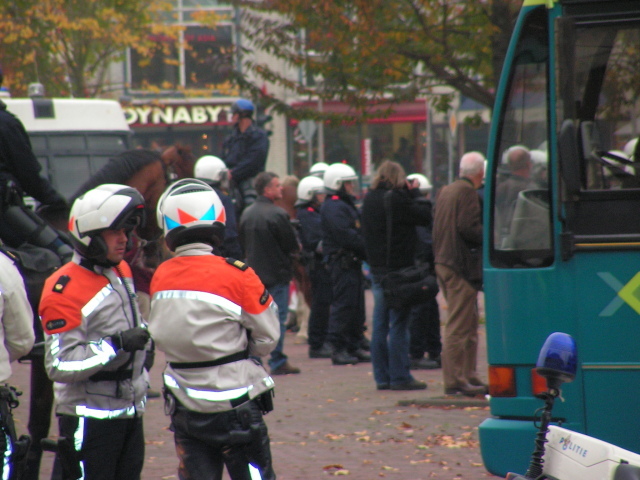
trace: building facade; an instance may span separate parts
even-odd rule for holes
[[[305,77],[302,73],[260,51],[252,51],[238,29],[239,10],[229,3],[216,0],[172,0],[174,10],[166,14],[165,21],[182,27],[180,40],[185,40],[188,47],[180,49],[160,35],[154,38],[158,46],[149,58],[141,58],[134,50],[130,51],[124,64],[112,70],[112,83],[124,85],[122,101],[129,125],[134,132],[133,143],[135,147],[160,149],[178,142],[189,145],[196,156],[208,154],[220,155],[223,140],[230,130],[230,106],[241,94],[230,81],[231,71],[242,68],[244,59],[267,63],[293,80]],[[453,161],[462,151],[471,149],[484,151],[486,145],[488,112],[480,128],[470,127],[461,122],[454,132],[451,128],[450,116],[432,113],[423,99],[397,105],[392,115],[363,121],[354,115],[353,121],[339,126],[300,123],[276,114],[264,127],[271,132],[267,168],[281,175],[292,174],[304,177],[314,162],[346,161],[361,173],[365,184],[379,163],[385,159],[398,160],[408,172],[421,172],[427,174],[436,186],[450,181]],[[264,83],[261,89],[295,107],[311,107],[334,113],[348,113],[349,107],[339,102],[325,102],[323,106],[303,101],[279,85]],[[203,13],[215,13],[217,20],[214,27],[202,26]],[[454,116],[463,118],[464,113],[456,112]]]

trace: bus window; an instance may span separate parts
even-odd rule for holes
[[[570,63],[570,82],[561,92],[562,103],[558,111],[560,122],[569,122],[576,126],[575,148],[578,165],[573,171],[580,177],[574,184],[579,186],[578,190],[566,195],[563,203],[565,211],[564,227],[581,245],[591,243],[616,245],[624,242],[637,241],[640,236],[640,218],[636,213],[640,207],[640,151],[636,150],[634,143],[640,134],[639,84],[637,47],[640,43],[640,25],[637,19],[630,18],[625,22],[616,23],[578,22],[571,26],[572,48],[562,60]],[[565,169],[564,176],[569,175],[570,169]],[[575,179],[565,179],[568,185]]]
[[[547,106],[548,84],[548,45],[547,14],[543,6],[528,16],[526,28],[529,34],[521,38],[517,48],[501,117],[501,135],[495,155],[499,157],[494,159],[493,184],[494,205],[491,219],[493,236],[490,258],[493,265],[500,268],[530,268],[550,265],[553,260],[550,208],[550,193],[547,175],[548,169],[548,111]]]
[[[35,136],[31,135],[30,137],[30,141],[32,146],[32,148],[35,152],[44,151],[47,149],[46,138],[43,136]]]
[[[125,150],[125,140],[122,135],[88,135],[87,139],[88,141],[88,146],[89,150],[101,150],[117,152]]]
[[[49,137],[49,146],[50,150],[55,151],[79,151],[86,150],[86,146],[85,137],[82,135],[53,135]]]
[[[70,198],[84,181],[91,176],[89,165],[89,158],[86,156],[74,156],[56,155],[50,161],[49,169],[52,179],[52,183],[58,192],[60,192],[65,198]]]
[[[92,175],[96,174],[103,166],[107,164],[109,160],[112,156],[106,155],[92,155],[90,162],[90,166],[91,174]]]

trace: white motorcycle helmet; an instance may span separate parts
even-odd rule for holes
[[[129,234],[137,225],[144,225],[145,219],[145,211],[144,198],[136,189],[125,185],[115,184],[103,184],[85,193],[76,199],[71,208],[69,220],[69,229],[74,248],[85,257],[101,265],[112,265],[107,259],[107,246],[100,234],[102,231],[110,229],[117,230],[124,228]]]
[[[419,188],[421,195],[425,195],[432,190],[432,186],[430,182],[426,176],[418,173],[414,173],[407,176],[407,180],[418,180]]]
[[[323,162],[318,162],[311,166],[311,167],[308,174],[322,179],[325,171],[326,171],[329,165],[327,163]]]
[[[228,169],[223,160],[215,156],[210,155],[206,155],[197,160],[194,166],[194,176],[199,179],[210,181],[217,183],[221,182],[226,179]]]
[[[324,174],[323,180],[326,189],[337,192],[346,181],[357,181],[358,177],[354,169],[349,165],[342,163],[334,163],[328,167]]]
[[[183,179],[174,183],[167,188],[159,200],[156,213],[158,223],[163,229],[166,243],[169,249],[173,251],[181,245],[188,243],[202,242],[218,246],[223,242],[226,219],[226,212],[220,199],[212,187],[202,181],[194,179]]]
[[[304,177],[299,183],[297,189],[297,194],[298,200],[295,204],[301,204],[309,202],[313,199],[314,195],[320,193],[324,193],[324,183],[322,179],[314,176],[310,176]]]

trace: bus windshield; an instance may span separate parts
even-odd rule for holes
[[[532,268],[550,265],[554,262],[551,205],[552,192],[549,187],[549,117],[556,114],[558,128],[569,132],[559,131],[560,174],[564,182],[560,191],[563,208],[563,230],[578,238],[586,236],[609,241],[620,235],[640,235],[640,218],[635,214],[638,194],[632,191],[640,188],[640,147],[636,155],[637,138],[640,132],[640,22],[631,18],[616,23],[610,18],[557,21],[556,33],[557,57],[554,70],[556,91],[552,92],[548,53],[547,13],[541,9],[527,18],[528,35],[521,38],[516,51],[503,107],[501,129],[494,160],[493,239],[490,250],[491,265],[501,268]],[[558,96],[554,112],[548,111],[552,94]]]
[[[530,34],[518,43],[501,117],[500,134],[493,173],[493,239],[491,251],[492,265],[499,267],[537,267],[550,264],[552,259],[551,223],[549,209],[550,196],[547,176],[548,168],[548,53],[547,10],[543,7],[528,17],[526,28]]]

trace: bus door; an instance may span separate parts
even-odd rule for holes
[[[551,332],[564,331],[576,337],[581,364],[575,381],[562,387],[566,402],[559,402],[553,416],[556,422],[631,450],[640,451],[640,347],[640,163],[622,153],[628,141],[640,134],[640,78],[640,41],[637,9],[640,2],[569,0],[553,3],[527,0],[518,20],[498,90],[490,140],[487,179],[488,199],[484,212],[485,236],[484,282],[492,417],[480,426],[481,449],[486,468],[497,475],[526,470],[535,434],[532,415],[542,403],[533,396],[540,384],[533,371],[540,346]],[[504,456],[504,445],[509,445],[509,456]]]
[[[640,132],[640,6],[637,2],[604,2],[588,4],[569,1],[563,8],[563,17],[556,22],[556,32],[558,59],[556,112],[557,116],[559,175],[560,265],[571,273],[576,295],[574,302],[578,325],[578,345],[582,369],[586,433],[630,450],[640,452],[640,351],[638,347],[640,332],[640,152],[634,147]]]

